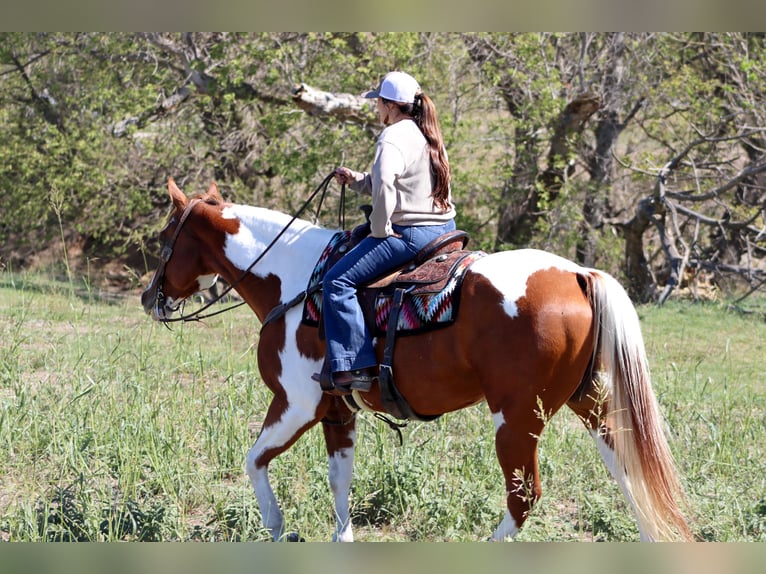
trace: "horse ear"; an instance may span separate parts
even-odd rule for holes
[[[223,199],[221,195],[215,182],[211,182],[207,194],[215,199],[223,204]]]
[[[188,199],[184,193],[178,188],[173,178],[169,178],[168,183],[168,191],[172,200],[174,205],[179,209],[184,209],[187,203],[188,203]]]

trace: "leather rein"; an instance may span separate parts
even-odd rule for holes
[[[276,243],[298,217],[304,212],[320,191],[322,192],[315,214],[315,221],[318,219],[328,186],[335,173],[331,171],[323,180],[286,225],[276,236],[263,251],[242,273],[239,277],[214,299],[210,301],[202,307],[187,315],[157,319],[169,328],[168,323],[182,321],[186,322],[202,320],[225,312],[245,304],[243,301],[220,310],[203,315],[203,312],[219,301],[240,283],[254,267]],[[174,247],[183,226],[189,217],[194,207],[203,200],[194,197],[186,206],[175,230],[169,241],[163,245],[160,255],[160,262],[154,276],[153,281],[155,288],[155,309],[164,308],[166,299],[162,289],[166,266],[173,253]],[[324,423],[332,425],[347,425],[354,421],[356,414],[361,408],[354,402],[349,402],[348,398],[344,398],[344,402],[353,414],[350,419],[338,421],[323,419]],[[398,423],[375,411],[374,416],[385,423],[398,434],[400,445],[404,443],[400,429],[407,427],[407,423]],[[345,183],[341,188],[341,195],[339,209],[339,228],[345,229]],[[296,298],[288,304],[295,304]],[[183,304],[185,300],[181,300],[179,306]]]
[[[308,207],[317,195],[322,192],[315,215],[315,221],[317,220],[330,182],[334,175],[334,171],[325,177],[304,203],[258,257],[241,273],[239,277],[213,299],[189,314],[176,317],[162,317],[157,313],[158,320],[167,326],[168,323],[198,321],[223,313],[245,304],[245,300],[220,310],[204,314],[202,313],[217,303],[230,292],[249,274],[252,269],[270,250],[293,223]],[[163,245],[160,254],[160,261],[153,280],[155,295],[155,310],[164,309],[167,298],[162,291],[165,274],[165,268],[173,253],[176,242],[185,223],[196,205],[203,201],[198,198],[194,198],[189,201],[185,208],[170,240]],[[339,210],[339,225],[342,229],[345,224],[345,183],[341,190],[341,198]],[[185,300],[181,300],[179,306],[183,304]]]

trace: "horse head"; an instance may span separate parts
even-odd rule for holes
[[[159,235],[161,248],[159,264],[149,284],[141,295],[142,307],[154,320],[163,321],[168,319],[179,307],[183,301],[197,292],[209,288],[216,282],[217,276],[204,255],[203,235],[197,228],[201,219],[197,212],[203,211],[205,206],[218,206],[224,203],[215,183],[211,183],[207,193],[189,199],[177,186],[172,177],[168,182],[168,191],[173,204],[173,210],[166,225]]]

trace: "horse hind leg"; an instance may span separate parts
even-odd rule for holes
[[[496,432],[495,443],[498,460],[504,475],[506,490],[506,511],[505,516],[490,539],[496,541],[514,538],[519,531],[533,506],[541,496],[542,490],[538,465],[537,451],[539,436],[543,428],[542,420],[532,420],[527,413],[529,424],[519,426],[520,414],[507,410],[501,410],[493,413]]]

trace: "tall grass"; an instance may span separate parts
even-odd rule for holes
[[[258,431],[271,395],[258,379],[254,350],[259,326],[252,313],[241,308],[200,324],[176,325],[172,331],[151,322],[141,311],[137,295],[106,298],[94,290],[6,272],[0,276],[0,537],[15,541],[91,540],[266,540],[255,499],[243,469],[244,458]],[[687,487],[696,535],[705,540],[766,540],[766,496],[763,446],[766,433],[763,360],[766,324],[730,314],[719,307],[675,303],[661,309],[640,309],[657,392],[667,420],[669,436]],[[361,414],[351,507],[358,540],[479,540],[487,537],[503,515],[504,486],[494,451],[492,423],[484,404],[425,423],[411,423],[404,431],[403,447],[386,425]],[[601,463],[592,442],[573,415],[563,411],[554,417],[542,437],[540,458],[544,495],[519,536],[519,540],[632,540],[638,538],[633,516]],[[333,528],[332,500],[327,483],[327,461],[320,430],[314,429],[272,465],[271,477],[290,529],[297,530],[308,540],[327,540]]]

